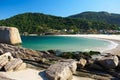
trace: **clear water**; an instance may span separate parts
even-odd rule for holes
[[[42,50],[40,51],[45,50],[54,50],[69,51],[88,51],[93,50],[95,51],[104,50],[108,48],[109,45],[110,47],[111,42],[104,40],[90,38],[76,37],[60,36],[22,36],[22,41],[23,41],[22,45],[23,47],[32,49],[37,50]]]

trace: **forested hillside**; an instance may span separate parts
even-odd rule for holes
[[[92,12],[88,11],[90,12],[85,12],[78,14],[70,16],[68,17],[70,18],[74,18],[87,20],[94,21],[104,22],[110,24],[115,24],[120,26],[120,14],[117,14],[105,12]]]
[[[96,33],[100,30],[118,30],[119,26],[115,24],[106,22],[107,21],[101,20],[98,16],[98,20],[92,20],[91,16],[89,19],[87,19],[79,18],[79,16],[75,17],[76,16],[64,17],[60,17],[49,15],[44,14],[40,13],[26,13],[22,14],[19,14],[4,20],[1,20],[0,22],[0,26],[13,26],[18,28],[20,32],[20,33],[29,32],[27,33],[32,33],[32,34],[34,33],[39,34],[49,32],[51,30],[59,30],[61,32],[66,29],[67,30],[66,33],[94,33],[94,32]],[[70,32],[70,30],[74,30],[72,31]],[[89,18],[89,15],[88,16]]]

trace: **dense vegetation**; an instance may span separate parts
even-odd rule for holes
[[[86,20],[95,21],[103,22],[111,24],[115,24],[120,26],[120,14],[117,14],[105,12],[92,12],[88,11],[90,12],[85,12],[78,14],[70,16],[68,17],[71,18],[78,18]]]
[[[87,19],[76,18],[66,17],[67,18],[53,16],[51,15],[47,15],[40,13],[23,13],[25,14],[20,14],[7,19],[3,20],[0,21],[0,26],[13,26],[18,28],[21,33],[27,32],[28,33],[38,33],[36,34],[46,33],[51,31],[58,30],[60,31],[60,33],[65,31],[63,31],[64,29],[68,30],[64,33],[99,33],[99,30],[118,30],[118,25],[114,24],[109,24],[105,21],[94,21]],[[74,31],[69,31],[72,30]]]

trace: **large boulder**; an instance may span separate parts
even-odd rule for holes
[[[104,57],[100,59],[98,59],[98,63],[104,67],[104,68],[108,69],[112,69],[117,67],[119,63],[119,60],[117,56],[107,56],[109,57]]]
[[[2,55],[0,55],[0,69],[4,66],[10,61],[14,58],[12,57],[11,53],[8,52]]]
[[[5,53],[1,55],[0,56],[0,69],[5,69],[5,71],[13,71],[20,70],[26,68],[26,63],[22,63],[24,62],[19,58],[17,59],[18,58],[13,58],[13,57],[10,52],[6,52],[8,53]]]
[[[7,63],[4,67],[5,71],[10,71],[19,70],[19,66],[20,68],[23,63],[24,62],[20,59],[14,58],[14,59]],[[24,69],[26,66],[23,68]]]
[[[66,59],[68,60],[60,60],[60,62],[63,62],[67,64],[65,65],[68,65],[73,74],[76,73],[77,66],[77,62],[75,60],[71,59]]]
[[[72,74],[75,73],[77,67],[76,66],[76,61],[72,60],[64,60],[64,61],[56,63],[57,64],[52,65],[46,70],[46,74],[50,79],[51,80],[72,80]]]
[[[14,44],[12,45],[17,44],[21,44],[22,43],[18,29],[14,27],[6,27],[0,26],[0,43],[1,43]]]

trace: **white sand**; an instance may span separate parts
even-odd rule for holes
[[[60,36],[69,36],[80,37],[84,37],[97,38],[105,39],[118,40],[120,41],[120,35],[112,35],[100,34],[78,34],[76,35],[57,35]]]
[[[12,79],[19,80],[43,80],[40,76],[40,74],[39,76],[40,71],[32,69],[28,69],[30,68],[24,70],[13,72],[0,72],[0,74],[2,74],[7,77]]]

